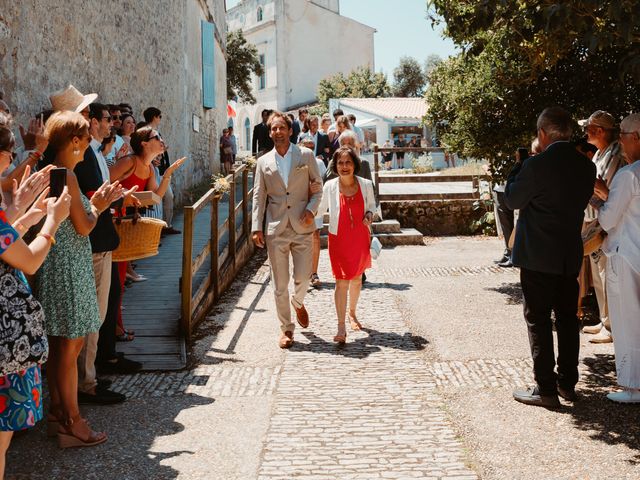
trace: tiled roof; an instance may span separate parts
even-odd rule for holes
[[[424,98],[408,98],[392,97],[390,98],[345,98],[340,100],[341,105],[379,116],[391,119],[400,118],[421,119],[426,114],[427,106],[426,102]]]

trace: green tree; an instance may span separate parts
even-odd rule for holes
[[[508,158],[518,146],[528,146],[534,135],[536,118],[540,111],[549,105],[561,105],[573,113],[576,119],[584,118],[597,109],[605,109],[618,117],[640,106],[640,90],[633,66],[637,45],[624,43],[619,32],[611,32],[594,27],[602,22],[614,22],[620,14],[613,12],[610,17],[598,5],[608,5],[610,10],[630,12],[627,1],[612,2],[573,0],[558,5],[545,0],[496,1],[436,1],[430,2],[439,16],[435,21],[447,20],[446,32],[463,50],[459,55],[444,62],[434,69],[430,76],[430,85],[426,95],[428,107],[427,121],[435,125],[442,144],[464,155],[489,159],[493,169],[500,177],[510,166]],[[597,4],[592,19],[580,11],[588,4]]]
[[[419,63],[414,57],[404,56],[400,58],[399,64],[394,70],[393,75],[394,79],[393,92],[394,96],[401,97],[419,97],[423,95],[426,84],[426,77],[422,68]]]
[[[259,61],[258,53],[255,46],[248,43],[240,30],[228,32],[227,37],[227,96],[228,100],[234,99],[236,96],[242,101],[246,103],[255,104],[256,100],[252,92],[251,79],[253,74],[259,76],[263,74],[263,68]]]
[[[388,97],[390,93],[390,88],[386,76],[382,73],[374,73],[367,65],[366,67],[359,67],[352,71],[346,76],[341,72],[320,81],[318,86],[317,93],[319,105],[312,113],[316,114],[325,113],[328,111],[329,98],[371,98]]]
[[[434,69],[444,61],[439,55],[435,54],[430,54],[427,58],[425,62],[424,69],[424,73],[428,80],[429,76]]]

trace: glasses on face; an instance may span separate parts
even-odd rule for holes
[[[621,138],[625,135],[631,135],[635,134],[638,135],[638,132],[630,132],[620,131],[619,136]]]
[[[150,137],[149,137],[148,141],[151,141],[155,139],[161,140],[160,139],[159,135],[154,135]]]
[[[112,115],[111,118],[113,120],[120,120],[122,118],[121,115]]]
[[[112,117],[111,115],[107,115],[102,118],[103,122],[105,119],[107,122],[111,122],[112,121]]]

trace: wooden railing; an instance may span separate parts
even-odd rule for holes
[[[251,221],[249,206],[254,188],[248,189],[250,169],[243,165],[225,178],[230,184],[227,220],[219,225],[219,204],[221,195],[213,189],[208,190],[194,205],[184,207],[183,252],[181,286],[181,329],[184,336],[189,340],[193,329],[228,286],[253,250],[253,244],[250,233]],[[204,210],[210,204],[210,237],[206,244],[193,258],[193,249],[194,229],[196,216]],[[193,286],[193,279],[204,264],[208,257],[210,262],[208,271],[198,285]],[[228,241],[226,247],[220,252],[220,240],[228,233]],[[242,199],[236,204],[236,188],[242,188]],[[238,225],[237,214],[242,211],[242,223]]]
[[[378,201],[428,200],[480,199],[480,180],[490,181],[491,177],[487,175],[439,175],[417,174],[380,174],[379,154],[383,153],[414,152],[418,153],[443,152],[443,148],[437,147],[391,147],[387,148],[375,147],[374,152],[375,176],[375,191]],[[471,190],[467,192],[421,193],[392,193],[380,194],[380,185],[386,183],[446,183],[471,183]]]

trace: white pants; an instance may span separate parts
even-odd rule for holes
[[[609,317],[606,284],[606,275],[607,257],[600,251],[597,261],[589,254],[589,258],[593,283],[599,309],[599,314],[601,322],[606,330],[611,331],[611,323]]]
[[[640,273],[636,272],[622,256],[616,254],[608,258],[607,267],[607,282],[606,286],[613,333],[616,368],[618,384],[622,386],[635,389],[640,388]]]

